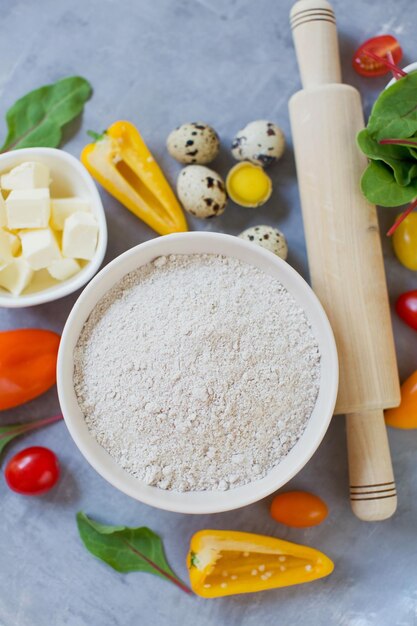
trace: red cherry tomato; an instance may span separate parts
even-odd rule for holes
[[[297,491],[293,491],[279,494],[274,498],[271,504],[270,511],[271,516],[277,521],[288,526],[297,527],[309,527],[318,525],[324,521],[328,514],[328,510],[327,506],[319,497],[307,492]]]
[[[396,311],[400,318],[412,328],[417,330],[417,290],[413,290],[403,294],[398,297],[396,304]]]
[[[353,67],[358,74],[367,77],[374,77],[386,75],[390,70],[386,65],[372,58],[366,54],[366,50],[370,50],[375,54],[381,57],[385,57],[391,52],[393,64],[397,65],[403,56],[402,48],[396,38],[390,35],[382,35],[370,39],[364,42],[355,53],[353,59]]]
[[[54,452],[44,447],[35,446],[24,449],[11,458],[6,467],[5,472],[5,478],[8,485],[15,492],[25,495],[40,495],[50,490],[57,482],[59,478],[60,472],[58,460]]]

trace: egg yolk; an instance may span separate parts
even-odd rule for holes
[[[261,167],[245,162],[236,165],[229,173],[227,180],[227,190],[232,200],[241,205],[246,206],[258,206],[264,203],[270,196],[272,189],[272,184],[270,179]]]

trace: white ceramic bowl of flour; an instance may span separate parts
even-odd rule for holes
[[[104,268],[85,289],[74,306],[63,332],[58,359],[58,390],[61,406],[68,429],[81,452],[98,473],[119,490],[144,503],[167,510],[185,513],[213,513],[239,508],[261,499],[281,487],[302,469],[318,447],[328,427],[335,406],[338,383],[338,365],[336,348],[332,330],[322,307],[309,286],[297,272],[288,264],[264,249],[232,236],[213,233],[196,232],[170,235],[152,240],[127,251]],[[186,491],[182,492],[164,489],[146,484],[124,470],[96,440],[90,433],[78,403],[73,383],[74,365],[74,351],[85,322],[94,308],[107,292],[127,274],[159,257],[172,254],[212,254],[232,257],[257,268],[280,281],[297,303],[304,310],[317,341],[320,353],[320,382],[317,400],[304,432],[283,460],[263,478],[238,487],[226,490]]]

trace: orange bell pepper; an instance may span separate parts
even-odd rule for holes
[[[385,418],[386,424],[394,428],[407,429],[413,429],[417,428],[417,371],[415,371],[409,378],[405,380],[401,387],[401,402],[398,407],[389,409],[385,411]]]
[[[81,154],[81,161],[90,173],[105,189],[138,217],[158,233],[162,235],[189,230],[182,208],[160,168],[134,125],[126,121],[117,121],[101,135],[97,135],[97,140],[84,148]]]
[[[189,569],[191,586],[194,592],[201,597],[210,598],[258,591],[309,582],[328,575],[333,571],[334,565],[328,557],[315,549],[281,540],[276,538],[249,533],[232,531],[204,530],[196,533],[192,538],[187,563]]]
[[[56,383],[56,365],[60,336],[51,331],[36,329],[19,329],[21,330],[0,331],[0,411],[15,407],[31,400],[42,394]]]

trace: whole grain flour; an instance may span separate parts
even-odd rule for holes
[[[215,255],[196,254],[162,257],[126,275],[95,307],[82,330],[74,354],[74,385],[79,404],[91,434],[126,471],[148,484],[165,489],[182,491],[230,489],[263,477],[286,456],[302,434],[314,407],[318,392],[320,376],[320,356],[316,339],[304,312],[278,280],[253,266],[232,258]]]

